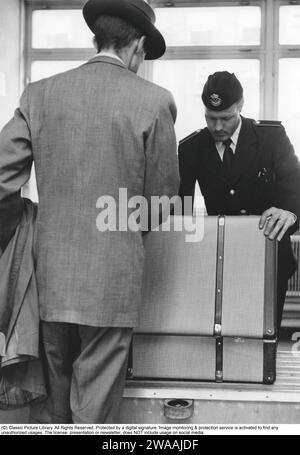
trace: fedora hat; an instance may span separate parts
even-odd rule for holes
[[[116,16],[124,19],[129,23],[141,31],[146,37],[147,53],[144,59],[151,60],[157,59],[165,53],[166,47],[164,38],[154,25],[156,18],[153,9],[143,0],[88,0],[83,7],[83,15],[86,23],[94,34],[94,26],[98,17],[102,15],[107,15]]]

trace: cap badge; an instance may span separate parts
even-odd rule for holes
[[[222,103],[223,102],[221,98],[220,98],[218,94],[214,93],[210,96],[210,101],[211,105],[215,107],[219,107]]]

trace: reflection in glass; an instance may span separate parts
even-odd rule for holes
[[[300,106],[299,102],[300,96],[300,86],[299,82],[300,78],[300,59],[281,59],[279,63],[279,95],[278,118],[282,121],[284,126],[286,127],[287,133],[295,149],[296,153],[300,159]]]
[[[279,43],[283,45],[294,44],[300,44],[300,35],[299,31],[300,27],[300,5],[289,5],[285,6],[280,6],[280,15],[279,38]]]
[[[167,46],[180,46],[189,45],[193,46],[232,45],[260,45],[261,23],[261,8],[257,6],[229,6],[225,7],[156,8],[157,21],[156,24],[158,28],[163,34],[166,40]]]
[[[32,48],[93,48],[92,38],[94,36],[87,26],[84,20],[80,9],[74,10],[67,9],[65,10],[37,10],[32,13]]]

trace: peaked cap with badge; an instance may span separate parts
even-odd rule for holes
[[[226,109],[233,105],[234,103],[239,101],[243,96],[243,88],[240,82],[236,77],[234,73],[230,73],[227,71],[219,71],[209,76],[207,81],[204,86],[202,95],[202,99],[204,104],[208,109],[216,111],[221,111]]]
[[[154,12],[150,5],[143,0],[88,0],[83,7],[83,15],[86,23],[94,34],[95,21],[102,15],[107,15],[119,17],[123,19],[141,31],[146,37],[146,44],[147,50],[145,60],[154,60],[159,58],[165,53],[166,47],[164,38],[155,26],[156,17]]]

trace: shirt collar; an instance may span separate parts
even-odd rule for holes
[[[242,122],[240,118],[240,120],[239,123],[236,129],[232,135],[231,138],[231,140],[234,146],[236,146],[238,141],[239,134],[241,129]]]
[[[104,52],[100,51],[102,52],[97,53],[95,57],[100,57],[98,56],[104,57],[108,57],[113,58],[119,61],[124,65],[125,65],[124,61],[118,56],[114,53],[110,52]]]

